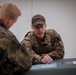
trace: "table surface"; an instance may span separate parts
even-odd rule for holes
[[[41,64],[33,65],[30,70],[26,72],[23,74],[21,75],[76,75],[76,58],[70,58],[68,59],[64,59],[54,60],[54,62],[50,64]]]

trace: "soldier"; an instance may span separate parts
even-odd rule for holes
[[[27,70],[29,70],[32,64],[29,58],[28,53],[27,54],[26,48],[23,47],[19,42],[15,36],[10,30],[9,32],[9,28],[16,22],[18,18],[21,14],[21,11],[17,8],[18,7],[13,4],[9,3],[5,3],[2,7],[1,5],[0,12],[0,75],[12,75],[16,73],[21,73]]]
[[[38,14],[36,15],[34,15],[32,19],[32,26],[31,26],[33,30],[33,31],[28,32],[24,38],[21,43],[22,43],[23,46],[27,49],[28,53],[30,56],[32,63],[33,64],[37,64],[44,63],[44,64],[48,63],[52,63],[54,61],[52,60],[61,59],[64,57],[64,46],[60,36],[54,29],[46,29],[46,25],[47,27],[46,22],[46,21],[44,17],[42,15]]]

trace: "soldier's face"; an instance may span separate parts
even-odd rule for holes
[[[38,25],[34,27],[33,25],[32,28],[34,31],[36,36],[41,39],[44,37],[44,33],[46,28],[46,24],[42,25]]]

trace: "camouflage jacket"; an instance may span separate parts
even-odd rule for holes
[[[52,60],[60,59],[64,57],[64,46],[60,36],[54,29],[47,29],[45,32],[44,42],[40,41],[34,34],[34,31],[28,32],[22,41],[22,45],[25,47],[26,47],[27,50],[29,55],[30,55],[31,60],[33,64],[41,63],[41,60],[45,54],[47,54],[52,58],[54,59]]]
[[[8,75],[13,73],[14,72],[21,72],[27,70],[29,70],[31,66],[32,65],[28,55],[25,48],[23,47],[22,46],[18,41],[15,36],[14,36],[12,32],[9,31],[6,27],[4,23],[0,22],[0,75],[6,75],[7,74]]]

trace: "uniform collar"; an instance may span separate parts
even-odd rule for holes
[[[36,37],[38,41],[39,44],[42,45],[47,45],[46,32],[45,35],[43,39],[41,39],[41,40]]]

